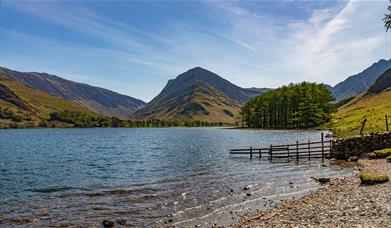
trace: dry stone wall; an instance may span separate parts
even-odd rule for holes
[[[353,156],[361,157],[365,157],[367,153],[380,149],[391,148],[391,132],[382,132],[378,133],[373,133],[360,136],[356,136],[348,138],[334,139],[332,148],[331,153],[331,157],[339,159],[347,159]]]

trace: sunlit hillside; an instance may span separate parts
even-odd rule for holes
[[[336,135],[340,137],[343,136],[350,136],[359,134],[364,119],[367,119],[364,129],[363,133],[382,131],[386,130],[385,115],[391,115],[391,90],[389,89],[378,94],[364,94],[359,96],[348,103],[339,108],[335,115],[330,127],[334,130]]]

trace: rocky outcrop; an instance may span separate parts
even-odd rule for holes
[[[368,93],[372,93],[376,94],[381,92],[391,87],[391,69],[388,70],[382,74],[368,90]]]

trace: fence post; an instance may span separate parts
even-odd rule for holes
[[[324,141],[323,132],[319,135],[321,135],[322,141],[321,140],[322,146],[322,161],[324,158]]]
[[[270,144],[270,150],[269,148],[270,157],[271,162],[273,157],[272,152],[272,144]]]
[[[365,118],[362,124],[362,126],[360,130],[360,135],[362,135],[366,121],[368,120],[366,119]]]
[[[288,164],[290,161],[290,149],[288,144],[287,148],[288,158]]]
[[[299,160],[299,148],[298,141],[296,141],[296,157],[297,163]]]
[[[259,159],[261,159],[262,155],[261,151],[262,151],[261,147],[259,150]]]
[[[385,114],[386,127],[386,131],[389,131],[388,118],[387,114],[386,116]]]
[[[252,152],[252,147],[250,147],[250,158],[251,160],[253,155]]]
[[[311,152],[310,147],[311,143],[310,145],[310,140],[308,140],[308,158],[310,161],[310,154]]]

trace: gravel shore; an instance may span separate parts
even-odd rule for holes
[[[242,218],[241,223],[231,227],[391,227],[391,182],[370,186],[361,186],[358,175],[339,179],[333,179],[328,183],[324,184],[322,188],[308,196],[297,200],[289,200],[272,209],[248,215]],[[388,175],[391,177],[391,164],[382,159],[380,160],[361,160],[357,163],[357,167],[363,171]]]

